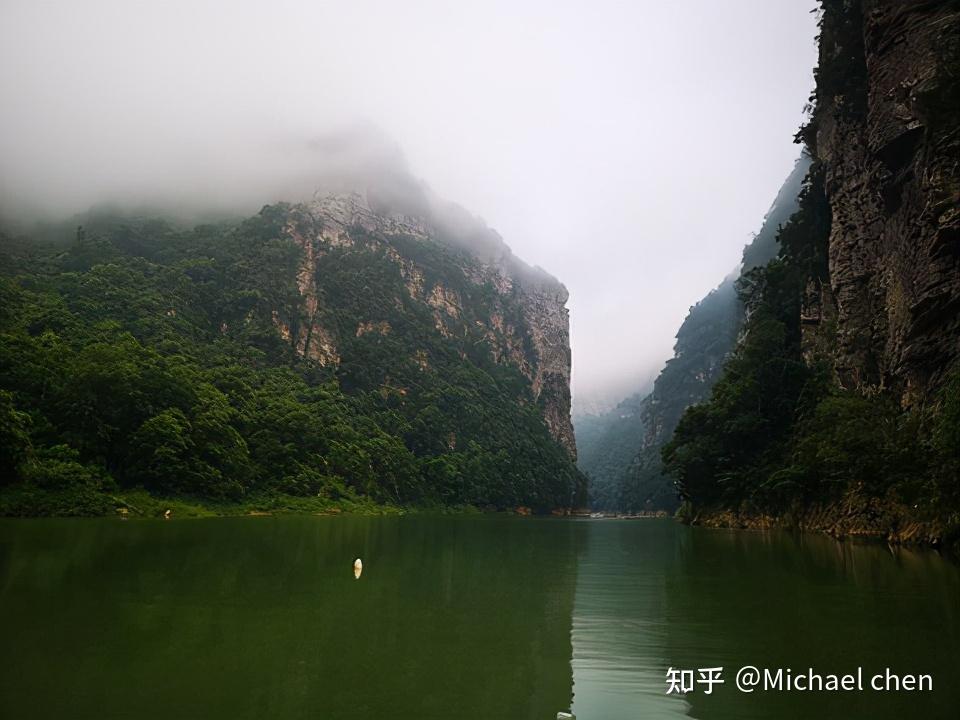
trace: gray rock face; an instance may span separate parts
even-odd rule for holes
[[[924,400],[935,389],[960,352],[960,135],[957,122],[960,105],[960,10],[956,3],[863,0],[860,27],[843,40],[849,48],[862,42],[862,59],[866,80],[847,92],[818,96],[816,152],[826,171],[826,191],[832,213],[829,247],[829,287],[809,289],[803,320],[815,325],[827,322],[836,327],[836,347],[828,349],[841,385],[866,391],[884,386],[900,393],[906,405]],[[821,48],[821,64],[831,47]]]
[[[527,324],[530,330],[537,361],[531,377],[534,394],[542,410],[546,424],[554,438],[567,449],[572,458],[576,460],[576,445],[571,417],[571,397],[570,388],[571,354],[569,342],[569,312],[566,306],[568,291],[561,285],[553,287],[541,285],[527,288],[521,283],[520,301]]]
[[[372,209],[365,195],[352,193],[317,197],[313,202],[292,207],[286,231],[303,250],[303,261],[297,277],[301,300],[299,317],[287,322],[275,317],[278,327],[300,353],[328,366],[339,364],[336,334],[323,324],[322,281],[316,273],[316,261],[332,248],[350,247],[359,242],[376,244],[398,266],[410,297],[432,309],[435,331],[445,337],[462,337],[467,316],[457,284],[464,282],[491,289],[496,295],[491,314],[472,320],[480,327],[495,362],[513,365],[529,380],[531,391],[552,436],[576,459],[576,447],[571,419],[569,317],[566,303],[569,293],[559,281],[538,268],[532,268],[519,261],[490,229],[480,228],[486,235],[481,254],[464,253],[469,238],[448,239],[449,228],[428,218]],[[405,252],[403,244],[394,241],[397,237],[446,244],[461,251],[452,254],[459,272],[457,278],[438,277]],[[372,332],[390,332],[377,318],[364,318],[357,327],[356,335]]]

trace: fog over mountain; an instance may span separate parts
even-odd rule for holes
[[[443,198],[495,229],[517,256],[556,275],[570,290],[575,402],[589,408],[609,404],[653,376],[671,352],[673,336],[689,307],[732,269],[798,152],[789,140],[802,121],[815,55],[813,2],[549,2],[453,4],[432,0],[406,2],[176,2],[4,0],[0,8],[0,209],[6,218],[65,216],[104,202],[171,208],[186,215],[249,214],[268,202],[375,181],[384,191],[431,203]]]

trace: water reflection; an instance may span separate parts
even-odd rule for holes
[[[960,704],[960,571],[933,553],[840,543],[822,537],[692,530],[667,520],[603,521],[486,517],[335,518],[285,517],[162,522],[101,520],[0,521],[0,717],[333,718],[551,720],[571,706],[579,720],[654,718],[954,718]],[[731,684],[733,671],[742,664],[844,673],[864,669],[933,674],[935,691],[923,694],[739,694]],[[727,682],[711,695],[666,696],[665,671],[723,665]],[[347,568],[362,557],[360,582]]]
[[[668,664],[669,619],[671,603],[666,586],[671,566],[682,559],[683,536],[672,522],[604,520],[590,523],[587,546],[579,564],[572,628],[574,685],[574,711],[579,720],[601,719],[607,720],[686,717],[687,703],[679,697],[665,695],[664,675]]]
[[[571,705],[570,628],[579,539],[584,528],[572,523],[486,518],[261,518],[170,522],[45,521],[0,523],[0,664],[0,717],[100,717],[113,714],[135,717],[323,718],[551,718]],[[361,583],[345,568],[358,556],[364,559]]]
[[[666,521],[598,522],[591,527],[586,551],[580,562],[573,622],[574,707],[579,719],[668,718],[686,714],[698,718],[954,718],[960,703],[960,578],[957,566],[928,551],[893,550],[878,544],[839,543],[822,536],[687,529]],[[746,664],[772,668],[813,669],[822,674],[855,672],[858,665],[871,672],[930,673],[935,677],[933,693],[739,693],[732,684],[735,669]],[[669,667],[692,669],[723,666],[726,683],[709,695],[695,691],[682,700],[665,696],[665,671]]]

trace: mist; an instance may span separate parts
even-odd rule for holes
[[[102,202],[169,208],[181,214],[249,215],[267,203],[374,182],[414,195],[452,200],[496,230],[517,256],[556,275],[570,290],[575,410],[601,410],[650,380],[671,352],[673,337],[688,309],[731,271],[799,152],[793,142],[813,80],[815,21],[812,2],[545,2],[444,3],[439,0],[405,2],[64,2],[4,0],[0,9],[0,212],[5,218],[66,217]]]

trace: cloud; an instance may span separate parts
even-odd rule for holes
[[[619,0],[541,0],[452,3],[443,0],[236,1],[5,0],[0,9],[0,210],[8,214],[72,213],[104,200],[246,214],[275,199],[292,199],[335,177],[368,174],[409,200],[428,187],[490,223],[519,257],[558,276],[570,290],[575,402],[610,394],[628,378],[644,378],[669,356],[674,334],[688,308],[717,284],[735,263],[797,155],[791,141],[810,90],[815,59],[813,4],[753,0],[625,3]]]

